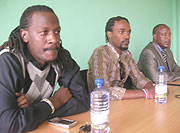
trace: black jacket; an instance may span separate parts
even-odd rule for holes
[[[14,133],[33,130],[46,120],[52,118],[56,116],[66,116],[75,114],[83,112],[89,110],[89,96],[85,90],[85,86],[83,81],[81,78],[79,71],[79,67],[71,57],[71,66],[73,67],[66,69],[65,67],[62,71],[62,74],[58,81],[60,85],[68,88],[72,94],[72,98],[58,109],[56,110],[54,114],[51,114],[51,108],[47,103],[43,102],[37,102],[27,107],[23,108],[19,108],[17,104],[17,98],[15,93],[20,92],[21,88],[27,84],[27,79],[24,79],[23,76],[22,67],[19,61],[15,55],[9,52],[0,55],[0,132],[7,133],[5,132]]]

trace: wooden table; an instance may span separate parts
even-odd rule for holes
[[[143,98],[141,99],[126,100],[116,101],[111,101],[110,104],[110,128],[112,133],[145,133],[179,133],[180,131],[180,99],[176,98],[175,97],[176,94],[180,94],[180,86],[172,86],[168,85],[169,92],[168,101],[166,104],[156,104],[154,100],[155,99],[147,100]],[[35,130],[30,133],[57,133],[62,132],[77,133],[79,129],[79,127],[83,125],[85,122],[89,122],[90,120],[90,111],[76,115],[65,117],[63,118],[67,118],[78,121],[78,124],[74,127],[69,130],[64,129],[53,125],[48,124],[47,121],[45,122],[41,125]],[[180,84],[180,81],[175,83]]]

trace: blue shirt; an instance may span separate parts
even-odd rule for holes
[[[154,40],[154,42],[161,53],[161,55],[163,51],[167,51],[164,49],[162,49]]]

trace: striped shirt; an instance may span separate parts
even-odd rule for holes
[[[129,75],[131,78],[134,86],[135,86],[140,89],[143,89],[146,84],[151,81],[144,76],[139,70],[130,52],[131,51],[125,50],[127,51],[122,51],[120,55],[119,55],[113,47],[109,43],[106,45],[102,45],[95,49],[92,55],[89,60],[88,65],[89,63],[88,76],[88,86],[91,92],[95,87],[95,79],[104,79],[104,86],[110,93],[110,99],[113,100],[121,100],[126,90],[124,87],[124,84],[128,77]]]

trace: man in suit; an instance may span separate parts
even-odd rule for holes
[[[168,82],[173,81],[180,80],[180,68],[177,64],[170,49],[171,33],[170,29],[167,25],[163,24],[157,24],[153,29],[153,41],[148,44],[143,50],[140,55],[138,63],[138,68],[143,72],[145,76],[152,80],[154,83],[156,80],[156,75],[158,71],[158,66],[164,66],[164,71],[167,73],[168,77]]]

